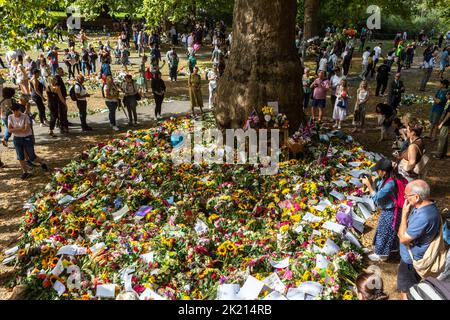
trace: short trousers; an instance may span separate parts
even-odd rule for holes
[[[25,153],[27,154],[28,158],[28,160],[33,161],[37,158],[37,157],[34,150],[34,140],[32,134],[31,136],[23,137],[16,137],[16,135],[13,139],[13,142],[15,147],[17,158],[17,160],[22,161],[26,160],[25,159]]]
[[[432,112],[430,116],[430,121],[432,125],[439,125],[440,123],[440,121],[442,117],[443,112]]]
[[[405,263],[402,259],[400,263],[397,276],[397,290],[405,293],[409,291],[413,286],[421,282],[421,277],[419,276],[415,270],[413,265]]]
[[[326,100],[324,99],[314,99],[312,105],[315,108],[320,108],[324,109],[326,106]]]

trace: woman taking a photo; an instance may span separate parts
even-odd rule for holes
[[[422,137],[423,129],[418,123],[416,119],[411,119],[407,125],[407,136],[409,141],[409,145],[407,149],[398,156],[399,164],[398,170],[401,175],[410,182],[419,179],[420,174],[416,168],[421,161],[425,151],[423,139]]]
[[[399,246],[397,235],[397,231],[400,224],[400,218],[397,206],[397,196],[398,188],[397,184],[399,180],[396,175],[391,161],[387,159],[382,159],[372,168],[372,172],[376,172],[380,178],[379,182],[375,182],[372,176],[362,178],[362,182],[368,189],[374,202],[381,210],[381,212],[375,237],[374,238],[374,253],[369,255],[369,259],[374,262],[387,261],[392,251],[397,250]]]
[[[11,107],[12,114],[8,117],[9,132],[13,133],[13,139],[17,157],[17,161],[18,159],[23,172],[21,178],[24,180],[32,176],[28,172],[27,166],[25,158],[26,156],[31,163],[35,162],[39,163],[44,171],[48,171],[48,167],[41,159],[36,156],[34,148],[34,141],[31,126],[31,121],[29,116],[21,112],[19,105],[13,104]]]

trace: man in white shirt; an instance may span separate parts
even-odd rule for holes
[[[172,44],[174,45],[178,45],[178,34],[176,30],[175,26],[172,26],[169,32],[170,35],[172,40]]]
[[[382,43],[379,43],[374,49],[375,54],[374,57],[374,69],[376,68],[378,61],[379,63],[379,58],[382,57]]]
[[[366,47],[366,49],[364,53],[363,52],[362,61],[362,73],[360,74],[360,78],[363,80],[367,79],[366,78],[367,71],[369,63],[370,51],[370,47]]]

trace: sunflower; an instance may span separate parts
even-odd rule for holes
[[[227,248],[226,250],[225,246],[222,245],[218,247],[217,252],[220,256],[225,256],[227,252]]]
[[[289,163],[291,166],[296,165],[298,164],[298,160],[294,159],[291,159],[289,162]]]
[[[50,248],[51,247],[45,246],[44,245],[41,249],[41,253],[45,254],[49,252]]]
[[[236,248],[234,244],[233,243],[229,243],[226,245],[226,249],[231,252],[232,250],[233,252]]]
[[[322,238],[321,237],[318,241],[317,239],[317,244],[321,245],[319,246],[324,246],[326,242],[326,239]]]
[[[25,256],[26,252],[26,250],[24,249],[20,249],[18,252],[19,257],[21,257]]]

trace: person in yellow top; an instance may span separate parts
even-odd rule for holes
[[[201,78],[199,74],[199,68],[195,67],[192,74],[189,77],[188,83],[189,87],[189,92],[191,105],[192,115],[195,116],[195,107],[199,107],[203,115],[203,99],[201,89]]]

